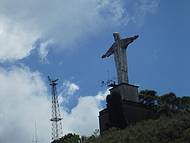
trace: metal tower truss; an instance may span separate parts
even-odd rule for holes
[[[31,142],[35,143],[39,143],[38,142],[37,129],[37,125],[35,120],[35,122],[34,135],[33,141]]]
[[[62,129],[62,120],[59,107],[58,98],[56,91],[56,87],[58,79],[54,80],[51,80],[49,76],[48,77],[50,83],[52,95],[52,118],[50,120],[52,123],[52,140],[56,140],[60,138],[63,134]]]

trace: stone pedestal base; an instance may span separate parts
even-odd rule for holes
[[[126,100],[134,102],[138,102],[138,86],[133,85],[124,83],[120,83],[122,84],[117,85],[114,87],[110,89],[110,91],[111,93],[116,92],[120,94],[121,98],[121,100]]]
[[[111,94],[107,96],[107,107],[101,111],[99,113],[99,119],[100,133],[101,135],[107,130],[110,128],[115,127],[123,129],[124,128],[139,121],[147,119],[155,119],[159,117],[159,114],[154,110],[148,106],[138,103],[138,86],[131,85],[129,84],[123,83],[118,85],[117,85],[110,89]]]
[[[147,106],[140,103],[128,101],[123,101],[121,105],[122,106],[122,110],[125,121],[124,121],[126,126],[124,127],[130,126],[128,125],[134,124],[142,120],[151,119],[157,119],[159,116],[159,114],[154,110]],[[109,108],[106,108],[99,112],[99,121],[100,133],[102,136],[104,132],[110,128],[115,127],[120,128],[120,124],[122,124],[123,123],[118,123],[118,125],[112,122],[114,120],[112,120],[110,115],[113,114],[117,117],[117,113],[111,113],[114,110],[109,110]]]

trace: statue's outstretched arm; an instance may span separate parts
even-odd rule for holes
[[[134,35],[136,36],[130,37],[125,39],[125,40],[129,45],[131,43],[139,37],[139,35]]]
[[[102,54],[102,58],[104,58],[108,57],[114,53],[115,48],[116,44],[115,43],[113,44],[112,45],[107,52],[103,55]]]
[[[140,36],[136,35],[135,36],[127,38],[121,40],[122,46],[122,47],[127,48],[127,46],[139,37]]]
[[[126,39],[127,43],[130,44],[131,43],[139,37],[140,36],[136,35],[135,36],[127,38]]]

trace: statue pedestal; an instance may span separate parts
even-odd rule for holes
[[[150,107],[146,105],[144,105],[140,103],[129,101],[124,100],[121,105],[122,109],[121,111],[123,115],[125,120],[124,119],[125,127],[126,127],[130,125],[134,124],[140,121],[148,119],[156,119],[159,117],[159,113],[158,113]],[[100,134],[103,135],[105,131],[113,127],[120,128],[120,126],[122,123],[120,122],[117,124],[114,123],[112,118],[119,118],[118,116],[118,112],[113,113],[114,110],[111,110],[107,107],[99,112],[99,120]],[[122,121],[121,119],[120,121]],[[115,116],[112,116],[113,115]]]
[[[114,127],[118,128],[123,129],[130,125],[134,124],[140,121],[148,119],[156,119],[160,116],[159,115],[156,110],[148,106],[138,102],[138,86],[132,85],[125,83],[121,83],[123,84],[116,85],[112,88],[110,90],[111,94],[107,96],[106,100],[107,104],[107,107],[99,112],[99,121],[100,133],[102,136],[107,129]]]
[[[138,102],[138,87],[140,86],[137,86],[125,83],[120,83],[122,84],[117,85],[110,89],[110,91],[111,93],[116,92],[120,94],[121,98],[121,100],[125,100],[134,102]]]

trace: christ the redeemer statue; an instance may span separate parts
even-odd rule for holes
[[[117,71],[118,84],[125,83],[129,84],[128,83],[128,74],[127,57],[126,50],[129,44],[133,42],[133,41],[139,37],[138,35],[131,37],[123,39],[120,39],[120,36],[118,32],[117,32],[113,33],[113,34],[115,41],[112,45],[111,48],[101,57],[104,58],[108,57],[113,54],[114,54],[115,63]]]

